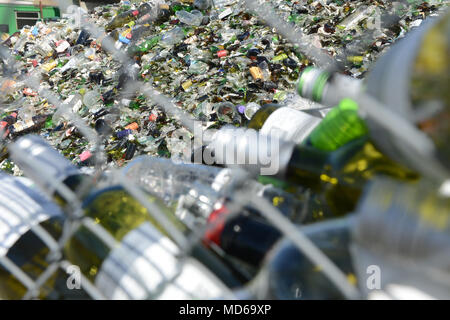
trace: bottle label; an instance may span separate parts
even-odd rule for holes
[[[305,140],[313,129],[320,123],[321,119],[310,115],[304,112],[287,107],[283,107],[274,111],[267,119],[264,123],[260,131],[264,135],[269,135],[272,130],[277,130],[283,140],[293,141],[297,144],[299,144]]]
[[[145,222],[125,236],[118,247],[114,248],[103,263],[95,281],[97,288],[109,299],[176,299],[214,299],[222,296],[227,289],[208,269],[195,260],[190,258],[180,261],[177,257],[179,249],[171,240],[160,233],[150,223]]]
[[[6,255],[8,251],[15,243],[19,238],[34,226],[47,219],[54,216],[62,215],[61,210],[52,202],[36,190],[32,189],[28,179],[15,177],[0,173],[0,257]]]

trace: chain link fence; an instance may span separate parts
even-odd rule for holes
[[[61,270],[69,276],[79,271],[64,255],[62,251],[70,237],[82,226],[94,234],[111,250],[121,245],[104,228],[89,217],[84,215],[79,195],[61,182],[49,180],[44,174],[40,177],[51,185],[67,202],[64,212],[66,216],[61,237],[55,240],[41,225],[33,225],[30,230],[45,243],[49,250],[47,258],[48,266],[38,278],[32,279],[18,266],[6,256],[0,256],[0,264],[20,281],[28,289],[23,299],[38,299],[41,286],[57,272]],[[232,195],[233,204],[228,208],[230,212],[225,219],[231,219],[238,215],[243,206],[250,205],[257,209],[273,225],[315,264],[321,267],[324,273],[347,299],[360,298],[359,290],[348,281],[344,273],[313,244],[301,231],[298,226],[294,225],[269,202],[245,190],[240,190]],[[202,240],[202,235],[217,222],[201,227],[186,226],[190,231],[184,234],[174,225],[156,205],[148,200],[146,192],[141,188],[143,184],[129,178],[124,170],[112,169],[108,174],[145,207],[150,215],[164,228],[179,248],[178,258],[179,262],[178,271],[169,279],[161,272],[162,283],[160,289],[173,283],[180,274],[182,264],[190,255],[195,244]],[[102,139],[82,118],[72,111],[71,105],[63,103],[56,94],[40,85],[40,75],[33,71],[25,80],[26,85],[38,92],[39,96],[50,103],[74,125],[78,128],[86,140],[93,145],[95,163],[93,177],[98,180],[102,176],[106,159],[102,147]],[[246,0],[241,3],[261,17],[290,41],[299,44],[299,50],[313,59],[320,66],[339,69],[337,62],[324,52],[308,44],[308,36],[302,34],[298,31],[293,32],[288,26],[273,18],[270,13],[271,8],[267,5],[256,7],[256,1]],[[102,46],[117,61],[126,66],[130,66],[134,63],[126,53],[115,48],[114,42],[104,36],[105,32],[95,24],[81,8],[69,5],[66,1],[59,0],[60,8],[66,8],[70,18],[81,28],[87,30],[95,40],[103,38]],[[178,121],[193,133],[198,122],[189,114],[176,106],[171,99],[157,92],[151,85],[137,81],[128,83],[123,93],[139,91],[151,101],[164,109],[166,113]],[[93,299],[106,299],[105,294],[80,272],[79,275],[81,288]],[[398,123],[403,123],[412,134],[408,137],[415,140],[414,146],[421,137],[420,133],[404,121],[393,115],[393,121],[387,126],[388,130],[398,132]],[[362,105],[369,116],[379,116],[380,110],[389,110],[384,106],[372,101]],[[1,48],[1,54],[11,75],[17,72],[14,59],[5,48]],[[189,173],[191,169],[195,172],[198,168],[173,164],[173,170],[179,168],[180,172]],[[135,282],[142,282],[140,270],[130,270]],[[28,160],[27,164],[37,172],[41,170]],[[204,182],[212,182],[212,176],[206,175]],[[154,292],[147,292],[149,298],[154,297]],[[22,154],[25,162],[28,154]],[[3,140],[0,147],[4,147],[6,142]],[[361,99],[367,102],[368,96]],[[158,169],[156,161],[153,165]],[[245,174],[241,177],[245,181]],[[404,131],[400,133],[404,137]],[[199,198],[199,202],[204,200]]]

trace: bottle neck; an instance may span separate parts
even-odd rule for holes
[[[75,186],[79,185],[81,180],[88,181],[87,176],[82,175],[78,168],[76,167],[53,148],[42,138],[36,135],[27,135],[17,140],[8,146],[11,157],[16,164],[21,167],[24,173],[30,178],[45,192],[50,196],[55,196],[59,184],[64,182],[73,191]],[[85,188],[86,191],[91,188]],[[64,192],[59,195],[61,197]]]
[[[249,122],[248,127],[252,129],[259,130],[261,129],[265,122],[274,111],[280,108],[280,106],[276,104],[267,104],[257,111],[252,117]]]

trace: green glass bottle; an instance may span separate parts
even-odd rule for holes
[[[357,115],[357,107],[351,100],[344,100],[312,133],[305,143],[297,146],[291,141],[278,140],[277,151],[274,155],[271,144],[265,145],[261,135],[245,133],[238,130],[222,130],[217,133],[208,148],[209,153],[214,155],[217,164],[227,164],[227,159],[233,159],[228,153],[243,154],[243,150],[247,150],[246,159],[239,164],[255,174],[271,175],[296,185],[308,188],[320,196],[322,203],[326,203],[333,215],[342,215],[353,210],[363,187],[374,175],[386,175],[408,181],[415,180],[418,176],[415,172],[394,161],[378,150],[368,135],[364,122]],[[259,163],[250,163],[246,160],[258,159],[259,155],[272,153],[269,165],[263,165]],[[258,150],[258,148],[267,148],[267,150]]]
[[[358,106],[352,99],[343,99],[339,104],[339,105],[329,111],[323,120],[316,126],[307,139],[306,144],[311,145],[321,150],[327,151],[331,151],[335,150],[349,142],[357,138],[368,135],[368,128],[364,121],[358,116]]]
[[[297,184],[309,187],[313,190],[322,194],[328,206],[333,211],[339,214],[349,212],[353,209],[366,182],[376,175],[387,175],[402,180],[413,180],[417,178],[417,174],[386,156],[376,146],[370,138],[367,124],[358,116],[358,106],[352,99],[343,99],[338,105],[330,111],[322,121],[311,133],[304,145],[295,149],[292,155],[291,164],[287,172],[288,180]],[[314,168],[309,166],[314,162]]]

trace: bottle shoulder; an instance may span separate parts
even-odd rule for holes
[[[253,115],[253,116],[250,120],[248,126],[249,128],[257,130],[261,129],[267,119],[274,111],[278,110],[282,106],[275,104],[267,104],[263,106]]]

